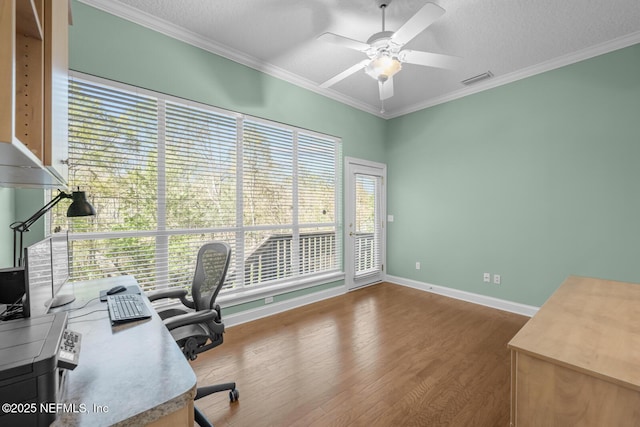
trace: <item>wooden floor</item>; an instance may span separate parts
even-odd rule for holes
[[[383,283],[290,311],[227,329],[224,344],[201,355],[192,363],[200,385],[236,380],[240,394],[239,402],[230,403],[227,393],[220,393],[198,400],[196,404],[215,426],[454,426],[509,426],[509,408],[510,360],[506,344],[527,321],[525,317],[392,284]]]

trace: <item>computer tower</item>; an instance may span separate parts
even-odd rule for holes
[[[21,318],[24,313],[23,303],[26,289],[25,271],[24,267],[17,267],[11,268],[0,269],[0,304],[6,305],[6,310],[5,315],[11,318],[15,318],[16,312]]]

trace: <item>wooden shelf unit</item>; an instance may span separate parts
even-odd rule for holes
[[[68,52],[68,0],[3,0],[0,4],[0,186],[55,187],[65,187],[68,172],[66,163],[67,153],[67,100]]]

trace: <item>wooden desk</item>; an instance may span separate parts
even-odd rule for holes
[[[82,339],[79,363],[75,370],[68,372],[60,399],[62,403],[84,404],[86,413],[61,413],[53,426],[108,426],[115,425],[138,426],[193,426],[193,400],[195,395],[196,379],[194,372],[164,325],[147,300],[147,304],[153,313],[153,318],[114,327],[111,326],[105,304],[97,299],[80,310],[69,312],[68,328],[82,334]],[[72,310],[99,296],[99,290],[121,284],[125,286],[138,285],[132,276],[121,277],[73,283],[73,291],[77,299],[70,307],[61,307],[66,310]]]
[[[511,397],[511,426],[640,426],[640,285],[599,279],[570,276],[510,342],[512,378]]]

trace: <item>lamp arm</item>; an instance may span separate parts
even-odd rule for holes
[[[40,218],[47,212],[63,199],[68,198],[72,198],[72,195],[64,192],[63,191],[59,191],[58,195],[31,216],[27,220],[23,221],[17,221],[11,224],[10,227],[14,232],[17,231],[21,233],[28,231],[31,226]]]

